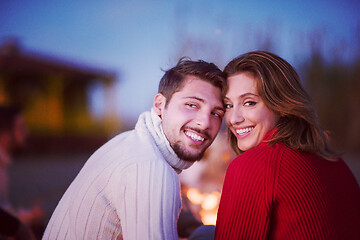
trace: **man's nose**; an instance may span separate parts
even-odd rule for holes
[[[196,121],[195,119],[197,125],[202,129],[206,129],[210,127],[211,121],[211,113],[206,113],[202,112],[202,113],[197,114],[196,119]]]

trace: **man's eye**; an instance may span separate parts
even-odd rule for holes
[[[224,104],[225,109],[229,109],[233,107],[233,105],[231,104]]]
[[[196,104],[190,103],[186,103],[186,105],[192,108],[196,108],[197,107]]]
[[[214,116],[219,118],[222,119],[224,114],[223,113],[213,112],[212,111],[212,115],[214,115]]]

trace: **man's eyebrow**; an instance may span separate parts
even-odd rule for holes
[[[222,105],[222,107],[218,106],[213,109],[224,111],[225,113],[225,109]]]
[[[194,96],[188,96],[184,98],[186,98],[195,99],[202,102],[205,102],[205,100],[201,98]]]
[[[205,102],[205,100],[201,98],[194,96],[189,96],[184,98],[194,99],[197,100],[201,102]],[[213,109],[217,109],[220,110],[225,111],[223,106],[218,106]]]

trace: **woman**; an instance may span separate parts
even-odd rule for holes
[[[231,143],[234,150],[240,154],[228,167],[221,197],[216,228],[216,239],[360,239],[360,189],[356,180],[342,159],[337,157],[329,148],[327,137],[320,127],[313,107],[307,94],[301,84],[297,74],[290,64],[272,53],[258,51],[245,54],[231,61],[223,70],[227,75],[228,89],[225,99],[226,112],[225,121],[229,129]]]

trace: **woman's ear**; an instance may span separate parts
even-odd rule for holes
[[[153,109],[156,114],[160,117],[161,117],[164,107],[165,109],[166,100],[165,96],[160,93],[157,93],[155,97],[153,103]]]

